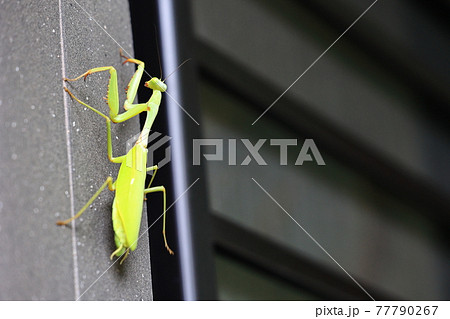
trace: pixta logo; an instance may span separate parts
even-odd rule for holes
[[[157,165],[159,169],[167,164],[171,161],[171,146],[167,143],[171,140],[171,136],[162,135],[162,133],[157,132],[153,132],[149,135],[148,139],[147,167]],[[134,146],[140,135],[139,133],[127,140],[126,145],[127,154]],[[157,163],[155,163],[155,153],[159,148],[164,147],[164,158]],[[133,163],[132,162],[134,159],[131,157],[127,162],[127,166],[132,167]],[[138,169],[146,169],[146,167],[140,167],[139,163],[135,163],[135,167]],[[147,173],[151,174],[154,172],[150,171]],[[140,158],[137,155],[136,158]]]
[[[208,161],[224,161],[224,139],[193,139],[193,165],[200,165],[201,161],[201,154]],[[326,165],[313,139],[305,139],[298,153],[295,165],[303,165],[304,162],[315,162],[319,165]],[[248,154],[240,164],[244,166],[249,164],[253,159],[258,165],[267,165],[267,163],[259,152],[261,148],[267,141],[267,139],[260,139],[254,144],[247,139],[240,139],[240,141],[245,147]],[[289,146],[291,152],[298,143],[297,139],[270,139],[270,146],[277,147],[279,148],[280,156],[280,165],[287,165],[288,151]],[[237,165],[237,139],[228,139],[228,165]],[[205,146],[214,147],[214,153],[204,154],[202,152],[202,147],[207,147]]]

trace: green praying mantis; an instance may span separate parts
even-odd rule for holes
[[[168,87],[161,79],[154,77],[145,82],[145,86],[153,90],[151,97],[147,103],[133,104],[144,70],[144,62],[139,60],[126,57],[120,49],[120,56],[125,59],[124,64],[128,62],[137,64],[137,69],[130,81],[126,90],[126,99],[123,106],[126,112],[119,114],[119,98],[116,69],[112,66],[92,68],[74,79],[64,78],[64,81],[75,81],[97,72],[109,71],[110,76],[106,101],[110,110],[109,117],[75,97],[73,93],[66,87],[63,88],[74,100],[90,109],[105,119],[107,128],[107,151],[109,160],[114,163],[121,163],[116,182],[109,176],[104,183],[75,216],[63,221],[58,221],[56,225],[66,225],[79,217],[92,203],[107,185],[110,191],[115,191],[115,196],[112,208],[112,218],[115,242],[117,249],[112,253],[110,258],[123,256],[120,265],[128,256],[129,252],[136,250],[141,220],[144,197],[147,193],[163,192],[163,228],[162,232],[166,249],[170,254],[174,254],[168,245],[165,231],[166,217],[166,191],[164,186],[158,186],[150,187],[158,169],[157,165],[147,167],[147,151],[148,137],[153,123],[158,113],[162,95]],[[135,144],[127,154],[117,157],[112,156],[111,122],[118,123],[125,121],[144,111],[147,113],[144,126]],[[146,174],[153,170],[153,174],[148,186],[145,188]]]

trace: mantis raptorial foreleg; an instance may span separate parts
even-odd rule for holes
[[[109,117],[104,114],[93,107],[75,97],[73,93],[68,88],[64,87],[64,90],[75,100],[79,103],[87,107],[102,117],[106,119],[107,129],[108,157],[111,162],[120,163],[123,161],[124,156],[116,157],[112,157],[112,146],[110,121],[117,123],[119,123],[129,119],[146,110],[147,106],[147,103],[137,104],[132,104],[135,98],[140,80],[141,80],[144,68],[144,63],[138,60],[129,59],[121,53],[121,57],[126,58],[125,62],[132,62],[138,64],[138,69],[132,77],[127,87],[127,98],[124,104],[124,108],[128,111],[118,115],[119,107],[119,103],[117,79],[117,73],[114,67],[110,66],[106,67],[98,67],[89,70],[77,77],[72,79],[64,78],[65,81],[69,82],[76,81],[82,78],[86,79],[88,75],[99,72],[108,71],[110,72],[110,77],[108,86],[107,101],[110,111]]]
[[[109,160],[114,163],[121,163],[125,159],[125,155],[124,155],[117,157],[113,157],[112,152],[112,148],[111,127],[111,119],[107,116],[101,112],[92,107],[80,100],[72,94],[72,92],[65,87],[64,86],[64,90],[75,100],[79,103],[87,107],[104,118],[105,118],[107,127],[107,152]]]
[[[147,104],[145,103],[137,104],[133,104],[137,93],[138,86],[141,80],[145,66],[144,62],[134,59],[127,58],[120,50],[120,56],[126,59],[123,63],[124,64],[128,62],[137,64],[139,66],[127,86],[127,96],[123,106],[126,112],[119,114],[119,102],[117,78],[117,73],[115,68],[111,66],[94,68],[89,70],[77,77],[72,79],[65,78],[64,80],[69,82],[76,81],[82,78],[86,79],[90,75],[94,73],[106,71],[110,71],[110,76],[107,95],[107,102],[110,109],[110,114],[109,118],[115,123],[119,123],[129,119],[146,110]],[[88,107],[95,112],[103,116],[104,115],[94,108],[76,99],[80,103]],[[64,89],[75,99],[74,95],[69,92],[67,88]]]

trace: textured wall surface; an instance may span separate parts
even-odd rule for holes
[[[5,2],[1,4],[0,21],[0,243],[0,300],[147,300],[152,299],[148,234],[141,237],[137,248],[121,266],[109,260],[109,256],[115,248],[111,220],[111,206],[114,194],[106,189],[81,218],[76,221],[75,228],[55,226],[55,220],[68,218],[82,207],[102,184],[109,175],[116,176],[119,165],[108,162],[105,120],[74,101],[63,91],[63,76],[74,77],[93,67],[112,65],[118,70],[119,94],[124,101],[124,89],[134,70],[130,65],[120,66],[119,45],[133,55],[128,3],[123,1],[98,4],[88,1],[46,0],[38,1]],[[106,95],[108,73],[97,73],[86,80],[68,84],[72,91],[79,98],[108,114],[108,109],[102,98]],[[139,120],[135,118],[121,124],[113,125],[113,155],[118,156],[126,153],[126,141],[139,132]],[[141,227],[141,232],[147,230],[145,215]]]

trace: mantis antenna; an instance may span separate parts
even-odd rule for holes
[[[179,66],[166,77],[162,82],[164,82],[172,75],[178,70],[186,63],[191,60],[191,58],[187,58],[189,59],[184,60]]]
[[[160,71],[160,80],[162,77],[162,67],[160,55],[160,52],[158,40],[158,34],[156,25],[154,24],[155,39],[157,51],[158,60]]]

